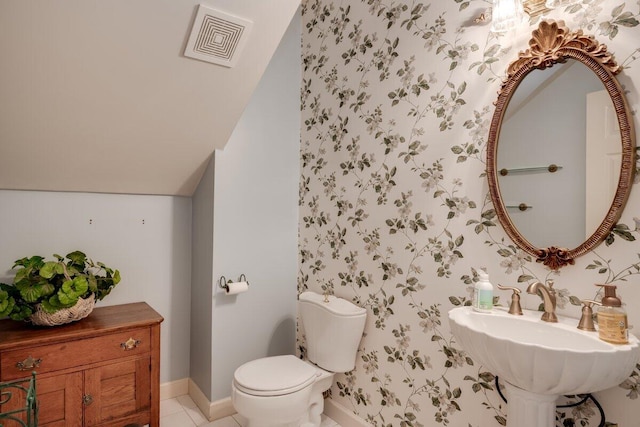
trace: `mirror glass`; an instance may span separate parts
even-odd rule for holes
[[[498,149],[496,158],[500,191],[509,218],[524,238],[536,247],[543,248],[555,245],[566,248],[576,248],[594,233],[605,217],[614,197],[619,178],[622,145],[615,111],[611,100],[602,83],[593,71],[578,61],[569,59],[543,70],[533,69],[521,82],[510,99],[503,118]]]

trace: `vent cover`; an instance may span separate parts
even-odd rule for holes
[[[240,18],[200,5],[193,26],[184,54],[185,56],[227,67],[233,67],[236,63],[249,35],[253,22]]]

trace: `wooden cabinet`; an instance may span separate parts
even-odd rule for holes
[[[36,394],[39,405],[39,427],[120,427],[148,424],[152,427],[159,427],[159,361],[161,316],[145,303],[135,303],[97,308],[85,319],[66,325],[54,327],[36,327],[23,323],[6,320],[0,321],[0,381],[7,381],[29,376],[32,371],[36,372]],[[0,412],[6,412],[24,404],[23,396],[15,395],[6,403],[0,406]],[[10,421],[5,427],[17,427],[19,423]]]

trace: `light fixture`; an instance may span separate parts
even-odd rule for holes
[[[492,21],[491,30],[494,32],[505,32],[518,26],[526,20],[523,5],[521,0],[493,0],[492,17]]]
[[[582,0],[493,0],[492,15],[491,19],[492,23],[491,28],[492,32],[505,32],[510,30],[527,21],[527,14],[531,19],[549,11],[554,8],[564,7],[575,4]],[[480,17],[476,18],[474,22],[479,23],[487,20],[483,13]]]

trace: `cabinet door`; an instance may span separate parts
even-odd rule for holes
[[[76,372],[69,374],[59,375],[42,378],[36,378],[36,399],[38,403],[38,427],[82,427],[82,372]],[[0,407],[0,413],[18,409],[25,406],[25,393],[14,389],[10,400]],[[0,420],[0,425],[7,427],[17,427],[22,425],[15,421]],[[19,419],[25,420],[24,414],[20,414]]]
[[[54,376],[41,379],[36,377],[36,397],[39,405],[38,410],[38,427],[82,427],[82,372],[69,373],[71,374]]]
[[[85,410],[85,426],[88,427],[102,424],[106,425],[109,420],[122,419],[144,412],[147,419],[150,408],[150,356],[145,357],[111,364],[84,371],[85,388],[84,392]]]

